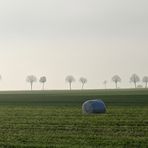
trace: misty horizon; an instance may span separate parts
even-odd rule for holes
[[[77,89],[81,88],[81,84],[78,81],[81,76],[86,77],[88,81],[84,88],[87,89],[95,89],[104,88],[103,81],[108,80],[107,88],[114,88],[115,86],[111,79],[116,74],[121,77],[122,81],[119,85],[120,88],[129,88],[133,87],[133,84],[129,83],[129,78],[135,72],[142,80],[143,76],[148,76],[147,62],[148,47],[147,43],[148,37],[148,11],[147,7],[148,1],[144,0],[141,1],[137,0],[124,1],[110,0],[103,1],[99,0],[79,0],[71,1],[65,0],[61,1],[47,0],[25,0],[8,0],[0,2],[0,54],[0,65],[1,69],[0,74],[3,78],[0,82],[0,90],[27,90],[31,87],[26,81],[26,77],[31,74],[35,75],[38,79],[42,76],[46,76],[48,78],[44,89],[68,89],[68,85],[65,81],[65,77],[68,75],[72,75],[78,80],[73,85],[73,89]],[[38,83],[34,84],[34,89],[40,89],[41,85]],[[139,84],[143,84],[141,81]]]

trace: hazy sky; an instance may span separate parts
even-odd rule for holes
[[[36,75],[38,78],[43,75],[47,75],[48,81],[46,85],[46,89],[64,89],[68,87],[65,81],[65,77],[70,74],[74,76],[77,80],[73,85],[74,88],[80,88],[80,84],[78,80],[80,76],[88,77],[88,82],[86,88],[102,88],[104,87],[102,83],[104,80],[108,80],[108,87],[114,87],[114,85],[111,81],[111,77],[115,74],[121,75],[122,81],[120,87],[130,87],[129,78],[132,73],[136,73],[141,77],[148,74],[148,0],[76,0],[0,0],[0,71],[2,78],[0,85],[0,90],[9,89],[29,89],[29,84],[27,84],[25,80],[27,75],[32,74]],[[38,81],[35,85],[35,89],[40,89],[41,85]]]

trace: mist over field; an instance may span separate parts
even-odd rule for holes
[[[0,82],[0,90],[30,89],[30,85],[26,81],[27,75],[34,74],[38,79],[44,74],[47,78],[46,89],[67,89],[68,85],[65,81],[65,77],[70,74],[76,78],[76,82],[73,84],[73,88],[78,89],[82,87],[78,79],[82,76],[87,78],[88,82],[85,88],[104,88],[103,81],[108,80],[107,88],[114,88],[114,84],[111,80],[113,75],[117,74],[123,79],[119,87],[133,87],[133,85],[129,83],[129,79],[132,73],[137,73],[141,79],[144,75],[148,75],[148,68],[147,70],[148,61],[147,57],[148,51],[148,47],[147,43],[148,37],[148,8],[147,10],[148,1],[144,0],[126,0],[122,1],[116,0],[73,0],[41,0],[7,0],[3,1],[0,1],[0,74],[2,75],[2,79]],[[34,89],[41,89],[41,84],[38,82],[34,84]]]
[[[148,8],[148,0],[44,0],[1,0],[0,3],[0,147],[26,148],[24,147],[39,148],[51,147],[76,148],[104,147],[113,148],[119,147],[134,148],[144,148],[148,147],[148,66]]]

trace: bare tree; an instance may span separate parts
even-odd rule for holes
[[[45,76],[44,76],[40,77],[40,78],[39,82],[42,83],[42,89],[44,90],[45,83],[47,80]]]
[[[145,84],[145,88],[147,88],[148,80],[148,76],[144,76],[142,80]]]
[[[33,87],[33,83],[37,81],[37,80],[36,76],[32,75],[28,75],[30,76],[27,76],[26,81],[30,83],[31,89],[31,91]]]
[[[134,83],[136,89],[137,85],[137,82],[141,81],[140,80],[139,76],[136,74],[132,74],[132,76],[130,78],[130,82]]]
[[[71,75],[68,75],[65,80],[67,80],[65,81],[69,83],[69,87],[71,91],[72,85],[72,83],[75,82],[75,78]]]
[[[118,88],[118,83],[121,82],[121,78],[117,75],[115,75],[112,77],[112,81],[115,83],[115,87]]]
[[[107,80],[106,80],[104,81],[103,82],[103,83],[105,87],[106,90],[107,86]]]
[[[82,83],[82,89],[83,89],[85,84],[87,83],[87,79],[83,77],[80,77],[79,81]]]

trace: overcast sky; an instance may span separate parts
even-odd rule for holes
[[[69,86],[65,82],[65,77],[70,74],[74,76],[77,80],[73,85],[74,88],[80,88],[79,77],[83,76],[87,78],[88,82],[85,88],[102,88],[104,87],[102,83],[104,80],[108,80],[108,87],[112,88],[115,85],[111,82],[111,78],[114,74],[118,74],[122,79],[121,87],[129,87],[133,86],[129,82],[129,78],[132,73],[137,73],[141,78],[145,75],[148,75],[148,0],[75,0],[0,0],[0,71],[2,78],[0,85],[1,90],[29,89],[29,84],[27,84],[25,80],[27,75],[34,74],[38,78],[43,75],[47,76],[48,80],[46,85],[46,89],[65,89]],[[41,89],[41,85],[38,81],[34,86],[35,89]]]

